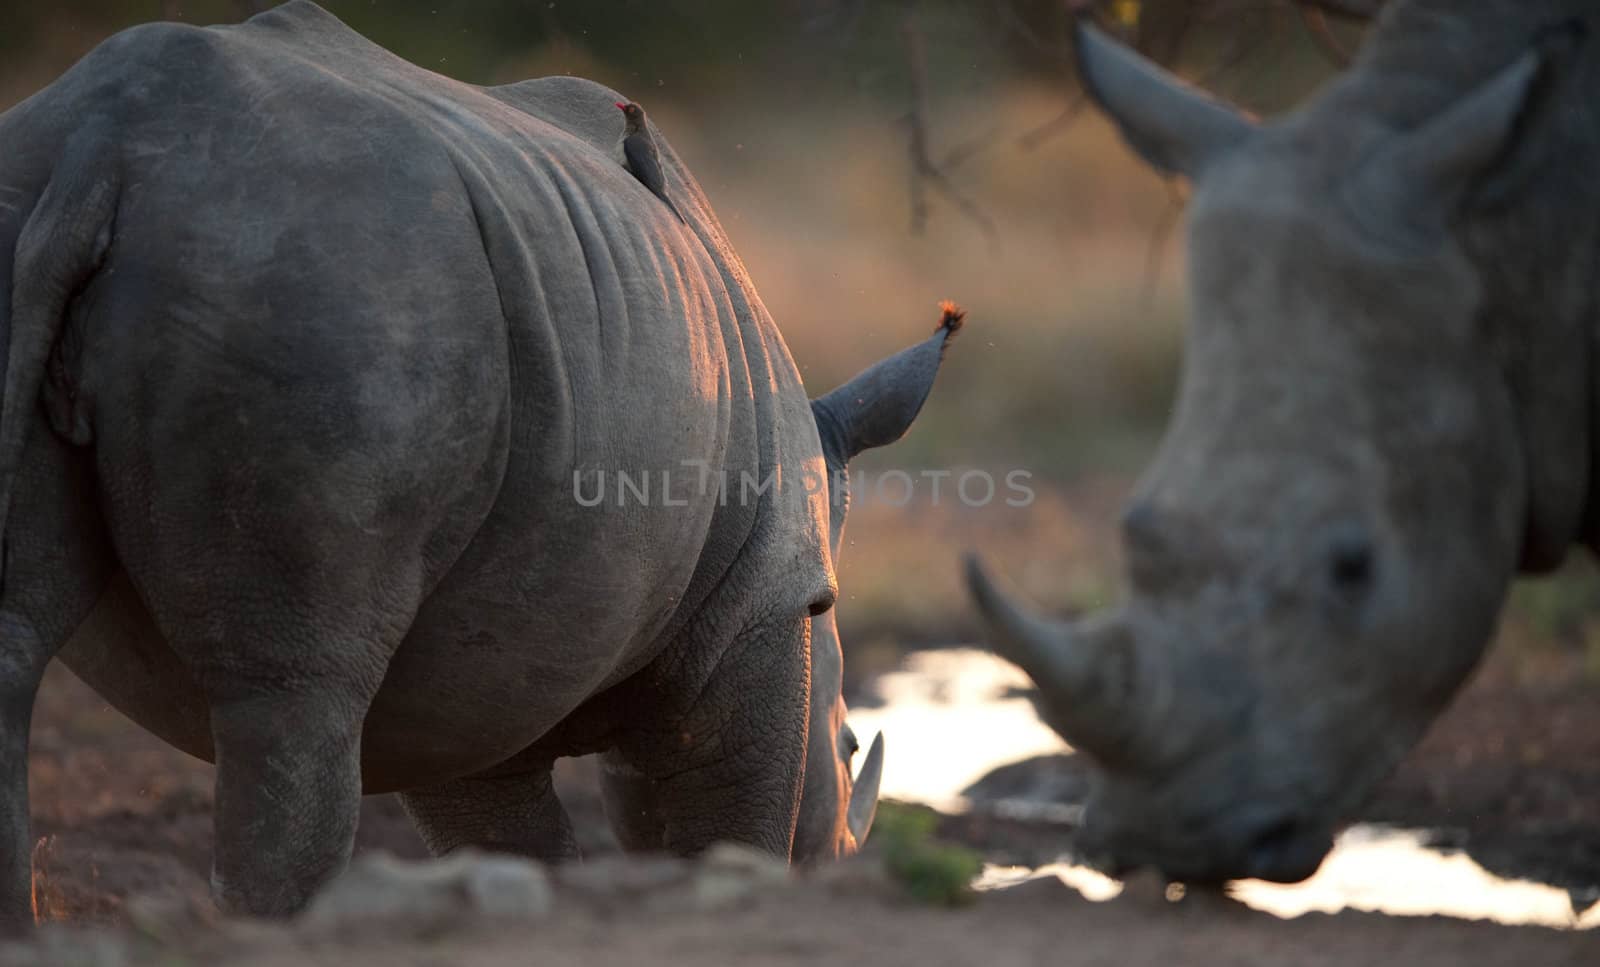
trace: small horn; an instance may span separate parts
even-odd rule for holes
[[[865,760],[855,780],[847,812],[847,826],[858,848],[865,843],[876,813],[882,774],[884,747],[883,735],[880,731],[872,742]]]
[[[1351,176],[1342,188],[1344,203],[1358,223],[1397,243],[1432,245],[1450,229],[1460,205],[1504,152],[1514,135],[1543,63],[1543,54],[1534,49],[1503,68],[1471,92],[1415,130],[1392,135]]]
[[[1130,763],[1140,751],[1136,742],[1138,716],[1143,710],[1137,702],[1141,671],[1136,640],[1129,634],[1120,613],[1076,626],[1049,621],[1015,604],[995,585],[976,555],[968,555],[965,562],[970,592],[990,632],[990,645],[998,654],[1022,668],[1040,688],[1040,709],[1049,724],[1073,745],[1106,763]]]

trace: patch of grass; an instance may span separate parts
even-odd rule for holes
[[[1585,555],[1575,555],[1566,565],[1549,575],[1521,580],[1514,586],[1501,623],[1496,650],[1514,672],[1524,678],[1552,665],[1574,669],[1588,681],[1600,681],[1600,569]]]
[[[1541,637],[1574,641],[1583,636],[1584,627],[1600,617],[1600,575],[1587,558],[1576,555],[1572,561],[1553,574],[1518,582],[1513,591],[1510,610],[1513,616],[1527,623],[1530,629]]]
[[[959,906],[970,902],[976,897],[971,885],[982,869],[982,857],[972,850],[939,841],[933,834],[939,818],[931,809],[892,801],[880,803],[872,838],[882,846],[885,864],[891,878],[919,903],[942,906]]]

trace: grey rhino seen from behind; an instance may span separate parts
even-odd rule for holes
[[[113,36],[48,88],[0,117],[0,303],[8,353],[0,431],[5,581],[0,603],[0,911],[11,924],[29,920],[27,736],[33,693],[54,654],[119,709],[173,745],[216,763],[214,890],[224,909],[266,915],[291,913],[348,861],[360,793],[396,790],[434,851],[469,845],[558,859],[576,851],[549,773],[555,757],[603,751],[607,811],[626,846],[692,852],[725,838],[798,860],[853,852],[871,820],[882,750],[875,746],[853,791],[832,607],[849,457],[900,437],[926,398],[957,315],[931,337],[812,404],[784,344],[690,174],[658,135],[683,225],[621,166],[618,92],[568,77],[481,88],[439,77],[378,49],[311,3],[298,0],[234,28],[149,25]],[[649,472],[648,500],[618,490]]]
[[[1336,830],[1423,732],[1481,658],[1513,574],[1552,568],[1572,543],[1593,547],[1600,530],[1596,485],[1600,238],[1600,11],[1591,0],[1408,0],[1389,7],[1352,69],[1284,120],[1262,126],[1172,78],[1088,27],[1079,32],[1080,62],[1088,88],[1148,161],[1194,181],[1188,224],[1190,318],[1176,415],[1122,517],[1129,596],[1120,608],[1070,626],[1038,618],[1005,598],[973,561],[969,577],[995,646],[1033,674],[1053,725],[1100,766],[1079,843],[1088,858],[1112,870],[1152,865],[1178,880],[1303,879],[1319,867]]]

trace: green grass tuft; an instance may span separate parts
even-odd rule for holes
[[[982,870],[982,860],[979,854],[971,850],[939,841],[934,834],[939,817],[931,809],[889,801],[880,804],[873,831],[873,839],[882,846],[887,870],[892,878],[916,901],[935,906],[959,906],[970,902],[976,897],[971,884]]]

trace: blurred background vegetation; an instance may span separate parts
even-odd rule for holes
[[[642,102],[700,178],[815,394],[932,330],[939,298],[955,298],[971,310],[970,321],[915,429],[900,445],[863,457],[858,470],[1029,471],[1037,499],[1026,508],[932,500],[926,486],[907,507],[861,499],[847,529],[840,612],[854,677],[888,666],[906,644],[960,641],[972,633],[955,566],[959,550],[975,546],[1044,605],[1061,610],[1092,606],[1115,594],[1120,575],[1113,535],[1117,505],[1160,436],[1176,386],[1183,317],[1181,189],[1149,174],[1084,103],[1071,78],[1067,3],[1044,0],[328,0],[324,5],[358,30],[413,62],[468,82],[490,84],[555,73],[588,75]],[[1360,41],[1357,27],[1314,30],[1291,0],[1105,0],[1102,15],[1139,46],[1191,78],[1268,116],[1298,103],[1338,69],[1338,52]],[[66,0],[45,4],[8,3],[0,14],[0,107],[42,87],[105,36],[155,18],[225,24],[271,4],[260,0]],[[1518,588],[1506,622],[1507,650],[1532,662],[1577,660],[1600,678],[1600,596],[1593,568],[1579,563],[1546,583]]]

